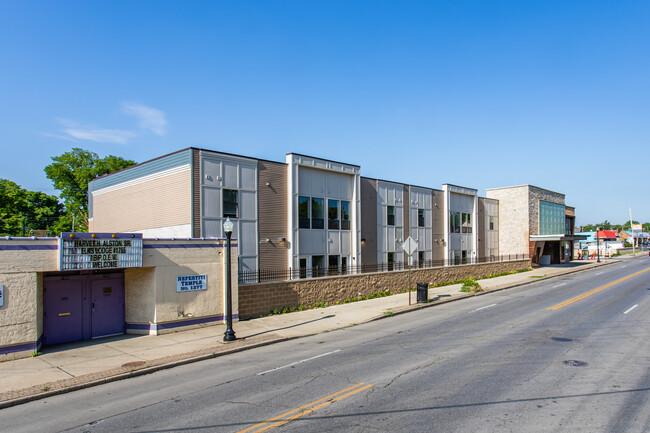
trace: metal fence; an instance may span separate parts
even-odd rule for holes
[[[395,262],[393,263],[383,263],[372,265],[326,267],[292,268],[261,269],[253,271],[239,271],[239,284],[245,284],[313,278],[381,272],[400,271],[409,269],[408,264],[403,262]],[[528,259],[530,258],[528,254],[513,254],[509,255],[494,256],[481,258],[477,260],[454,263],[447,260],[436,260],[414,261],[410,269],[419,269],[471,264],[504,262]]]

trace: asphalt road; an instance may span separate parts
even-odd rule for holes
[[[57,431],[92,432],[374,432],[650,432],[650,257],[639,257],[589,271],[537,282],[520,288],[497,292],[327,333],[260,348],[0,410],[0,430],[10,432]]]

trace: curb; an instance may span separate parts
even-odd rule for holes
[[[240,352],[300,338],[313,334],[308,335],[278,338],[202,355],[181,359],[158,365],[148,367],[99,379],[73,385],[55,390],[36,393],[32,395],[0,401],[0,409],[6,408],[79,390],[97,386],[130,378],[146,375],[159,371]],[[532,280],[503,286],[477,293],[461,295],[447,299],[437,299],[427,303],[415,304],[401,307],[390,314],[384,314],[373,317],[363,322],[344,326],[328,330],[329,332],[343,329],[363,323],[368,323],[423,309],[454,302],[471,297],[481,296],[496,292],[540,282],[540,280]],[[579,272],[614,263],[619,261],[608,261],[584,269],[578,268],[541,279],[544,280]]]

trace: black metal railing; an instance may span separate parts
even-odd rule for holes
[[[393,262],[395,263],[365,264],[357,266],[337,266],[301,268],[285,268],[250,270],[240,270],[239,275],[239,283],[243,284],[313,278],[381,272],[400,271],[409,269],[408,263],[402,262]],[[473,261],[467,260],[456,263],[446,260],[436,260],[414,261],[410,269],[418,269],[471,264],[504,262],[529,259],[529,254],[512,254],[510,255],[505,255],[485,257]]]

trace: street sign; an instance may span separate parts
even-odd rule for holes
[[[402,245],[403,250],[406,252],[408,256],[411,256],[417,249],[417,243],[413,238],[409,236]]]

